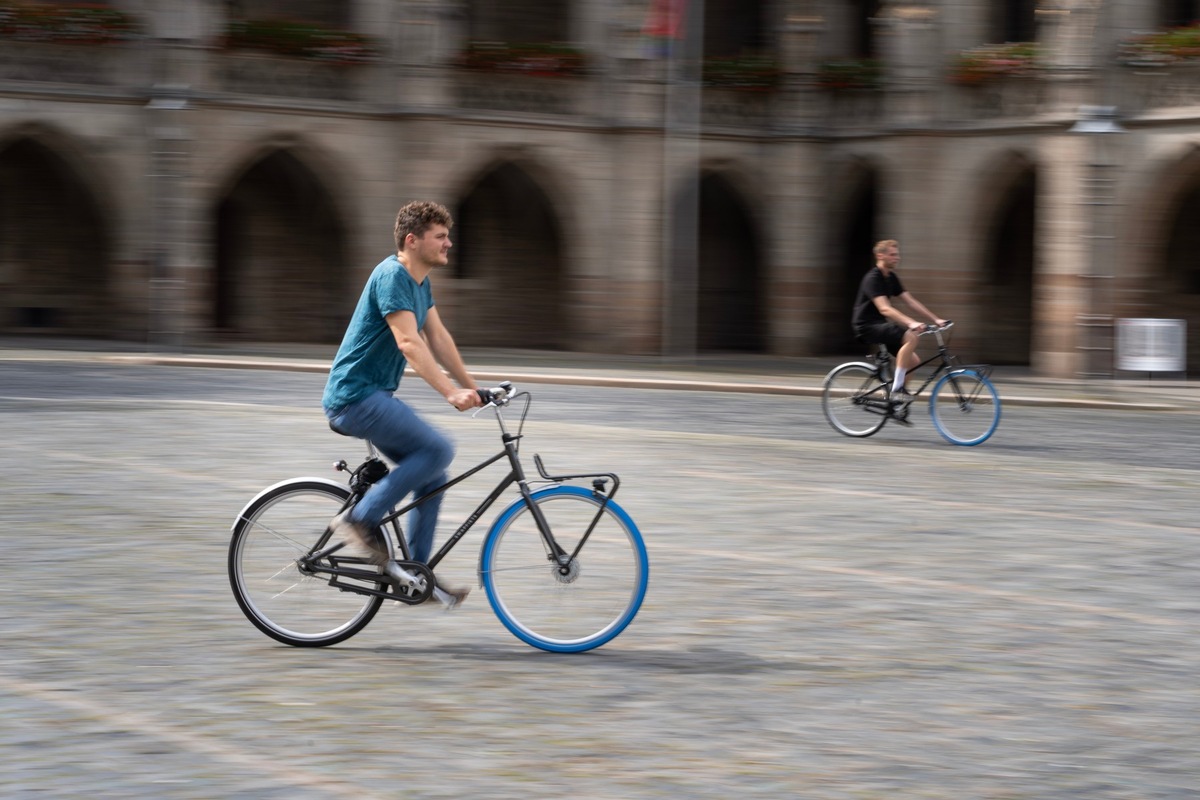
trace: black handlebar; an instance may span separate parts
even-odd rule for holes
[[[954,326],[954,321],[947,320],[945,325],[940,327],[934,323],[927,323],[922,329],[918,331],[918,335],[923,335],[942,332],[948,330]]]

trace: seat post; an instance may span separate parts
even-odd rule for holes
[[[893,375],[890,365],[891,363],[891,357],[885,344],[875,344],[876,349],[875,360],[878,365],[881,376],[884,381],[892,381]]]

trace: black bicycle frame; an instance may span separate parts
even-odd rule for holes
[[[569,556],[554,538],[544,514],[533,500],[519,456],[517,443],[523,436],[508,433],[500,419],[504,450],[391,513],[380,521],[380,526],[391,524],[404,561],[411,561],[411,555],[399,519],[404,514],[504,458],[508,458],[510,470],[425,565],[430,573],[507,489],[515,482],[527,505],[543,538],[563,569],[578,555],[620,484],[619,478],[614,473],[593,473],[553,476],[547,474],[539,456],[534,454],[535,464],[542,479],[555,482],[593,477],[593,491],[603,498],[595,516],[573,552]],[[337,565],[335,560],[333,568],[313,565],[319,559],[332,556],[345,545],[342,541],[310,553],[304,560],[312,572],[332,575],[331,583],[339,588],[359,593],[390,597],[394,595],[369,588],[336,583],[339,576],[370,582],[379,580],[379,573]],[[361,499],[364,490],[353,494],[343,506],[343,510]],[[612,490],[606,492],[605,479],[613,480]]]

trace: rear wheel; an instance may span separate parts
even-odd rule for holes
[[[989,380],[973,370],[960,370],[946,374],[935,384],[930,397],[930,413],[936,429],[948,442],[965,446],[974,446],[986,441],[997,428],[1001,413],[1001,405],[997,391]]]
[[[840,366],[831,371],[825,379],[821,405],[826,418],[833,427],[842,434],[853,437],[867,437],[877,432],[885,425],[888,408],[888,397],[887,386],[880,378],[876,369],[867,364],[849,363]]]
[[[380,597],[341,590],[330,585],[330,575],[315,573],[303,559],[329,542],[328,524],[350,495],[349,490],[336,484],[301,480],[282,484],[264,493],[242,512],[234,527],[228,558],[228,569],[232,590],[242,611],[255,626],[272,638],[291,645],[315,647],[335,644],[349,638],[366,626],[378,611],[383,601]],[[339,566],[376,574],[380,568],[341,551],[316,563],[324,568]],[[367,577],[360,579],[338,579],[346,583],[385,591],[387,585]]]

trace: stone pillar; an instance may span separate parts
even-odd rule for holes
[[[940,53],[937,40],[937,11],[930,3],[908,2],[889,0],[877,19],[881,35],[880,41],[884,64],[884,74],[887,103],[887,114],[890,121],[903,125],[917,125],[927,123],[933,119],[933,82],[938,72]]]
[[[225,30],[226,5],[216,0],[181,3],[160,0],[148,14],[150,67],[146,81],[149,100],[145,107],[146,172],[149,192],[144,216],[149,226],[146,260],[149,265],[148,338],[151,343],[170,349],[182,349],[203,335],[207,325],[211,263],[200,255],[201,227],[197,182],[192,165],[194,96],[208,84],[209,44]]]
[[[826,31],[827,23],[815,3],[795,0],[788,7],[780,29],[779,54],[783,77],[778,108],[781,126],[785,128],[807,127],[819,122],[823,105],[818,102],[814,85],[821,58],[820,48],[821,40]]]

